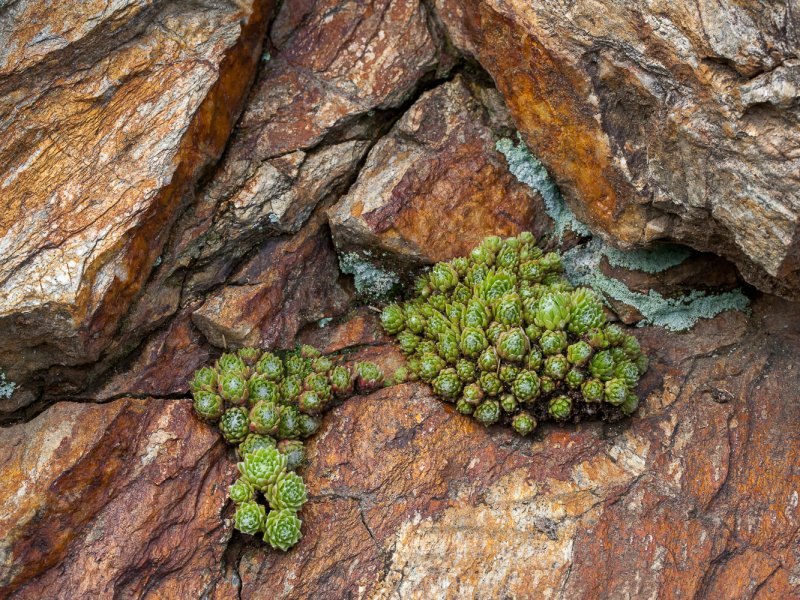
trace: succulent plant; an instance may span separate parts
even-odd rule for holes
[[[237,351],[238,355],[248,367],[253,367],[259,360],[262,355],[262,351],[256,348],[252,347],[244,347]]]
[[[268,448],[266,449],[259,449],[245,455],[242,461],[236,465],[245,481],[258,490],[263,492],[266,488],[277,480],[278,476],[286,470],[287,462],[287,457],[276,448]]]
[[[277,434],[280,440],[297,438],[300,434],[300,410],[295,405],[289,405],[281,408]]]
[[[276,445],[279,451],[286,456],[287,462],[286,468],[293,471],[305,464],[306,456],[305,446],[300,440],[282,440]]]
[[[293,375],[288,375],[280,382],[280,388],[281,396],[280,403],[286,405],[296,403],[304,389],[302,380],[299,376]]]
[[[590,379],[581,384],[581,390],[584,401],[588,403],[595,403],[600,402],[603,400],[605,388],[603,382],[597,379]]]
[[[190,388],[192,392],[207,391],[216,393],[218,376],[216,370],[210,367],[203,367],[195,372],[194,376],[190,384]]]
[[[568,396],[562,395],[551,399],[548,406],[548,413],[553,419],[562,421],[567,419],[571,413],[572,405],[571,399]]]
[[[569,319],[569,297],[563,292],[546,293],[539,301],[534,319],[534,324],[548,330],[560,330],[564,328]]]
[[[298,438],[307,438],[318,430],[323,412],[334,394],[341,399],[353,393],[354,378],[346,366],[334,367],[330,357],[323,356],[311,346],[303,346],[284,355],[247,348],[223,354],[212,367],[203,367],[195,373],[189,385],[194,397],[193,407],[199,418],[210,423],[217,423],[226,442],[237,445],[238,465],[241,476],[229,489],[229,495],[238,507],[233,520],[236,528],[249,535],[264,532],[265,539],[276,548],[287,549],[299,539],[300,522],[295,515],[307,498],[305,487],[300,476],[293,472],[305,463],[306,455],[304,445]],[[366,386],[380,385],[384,375],[373,363],[362,363],[359,372]],[[272,529],[266,531],[267,513],[260,496],[256,491],[262,492],[272,506]],[[417,377],[401,366],[394,374],[392,382]],[[406,319],[405,308],[397,308],[403,312],[403,327],[416,318]],[[436,344],[428,340],[433,352],[437,351]],[[413,315],[421,316],[415,309]],[[416,324],[424,327],[424,321]]]
[[[241,457],[258,449],[264,448],[264,449],[276,447],[276,443],[275,439],[268,435],[264,435],[252,433],[246,436],[244,441],[240,443],[237,449],[238,455]]]
[[[317,372],[313,372],[306,376],[303,383],[304,390],[314,392],[324,401],[329,400],[332,396],[332,389],[327,376]]]
[[[270,353],[265,353],[257,363],[256,362],[255,368],[258,373],[264,376],[267,380],[274,381],[280,381],[284,375],[284,367],[283,362],[277,355]]]
[[[625,402],[628,391],[627,387],[624,381],[620,379],[615,378],[608,381],[606,380],[604,393],[605,401],[614,406],[619,406]]]
[[[326,403],[325,399],[321,397],[318,393],[312,390],[307,390],[300,395],[298,403],[298,407],[303,413],[312,414],[318,414],[324,410]]]
[[[395,303],[384,308],[381,314],[380,320],[383,327],[386,332],[394,336],[405,328],[405,314],[402,308]]]
[[[473,417],[482,424],[486,426],[492,425],[498,421],[501,415],[501,409],[499,401],[489,399],[483,402],[474,410]]]
[[[567,347],[567,358],[570,363],[576,366],[581,367],[585,365],[591,357],[592,353],[592,349],[590,345],[584,341],[579,341]]]
[[[216,364],[217,370],[219,374],[230,373],[238,373],[244,375],[246,375],[248,371],[247,367],[242,358],[235,353],[223,353],[218,359]]]
[[[248,389],[246,376],[239,372],[225,372],[220,375],[218,386],[218,390],[219,394],[223,399],[232,404],[239,405],[244,404],[247,398]]]
[[[303,439],[310,437],[312,435],[318,430],[321,423],[320,417],[303,413],[300,413],[297,424],[297,435]]]
[[[483,372],[479,379],[481,389],[489,396],[497,396],[503,391],[503,383],[495,372]]]
[[[248,500],[238,505],[234,517],[234,525],[237,530],[247,534],[254,535],[262,531],[265,524],[266,518],[265,510],[264,506],[252,500]]]
[[[567,346],[567,337],[566,332],[546,330],[540,335],[539,344],[543,355],[548,356],[558,354],[562,352]]]
[[[436,394],[447,400],[455,401],[461,392],[462,387],[462,383],[457,374],[455,368],[449,368],[441,371],[437,377],[433,380],[432,385]]]
[[[228,444],[235,445],[245,440],[249,432],[249,420],[247,411],[243,408],[239,407],[231,407],[224,412],[220,418],[219,424],[220,430],[225,440]]]
[[[268,543],[271,547],[285,551],[298,543],[302,536],[301,531],[302,521],[297,518],[295,511],[288,509],[272,510],[267,516],[264,528],[264,541]]]
[[[255,433],[265,435],[273,435],[277,433],[278,427],[281,417],[282,407],[273,402],[265,401],[260,401],[251,408],[249,416],[249,430]]]
[[[532,371],[525,370],[521,372],[515,380],[512,386],[512,391],[519,401],[524,403],[532,401],[539,395],[540,389],[540,380],[536,373]]]
[[[279,385],[274,381],[266,379],[266,377],[259,375],[251,377],[247,384],[248,394],[248,402],[251,406],[260,401],[266,401],[275,403],[279,403],[281,399],[281,391]]]
[[[247,481],[242,478],[240,478],[229,487],[229,496],[234,503],[238,504],[255,499],[254,498],[254,488]]]
[[[518,402],[517,399],[513,393],[505,393],[500,396],[500,405],[502,410],[507,413],[515,413],[518,406]]]
[[[220,396],[213,392],[204,390],[194,392],[193,408],[196,414],[203,420],[210,423],[215,423],[219,420],[223,413],[224,407],[224,402]]]
[[[498,355],[504,360],[512,362],[522,362],[530,348],[530,341],[521,328],[515,327],[501,334],[498,339],[496,347]]]
[[[534,417],[527,412],[523,411],[518,413],[512,418],[511,425],[516,432],[523,436],[530,434],[536,427],[537,423]]]
[[[356,364],[357,382],[359,391],[363,393],[368,393],[379,388],[384,380],[384,374],[381,368],[375,363],[367,361]]]
[[[432,353],[426,353],[421,356],[420,363],[420,368],[419,375],[422,380],[428,382],[432,382],[438,375],[441,370],[445,368],[446,362],[436,354]]]
[[[544,375],[554,380],[563,380],[566,376],[569,370],[570,364],[564,355],[557,355],[548,357],[545,361],[543,371]]]
[[[269,504],[272,509],[288,509],[297,512],[307,500],[307,494],[306,487],[301,477],[290,470],[279,475],[275,482],[267,487],[265,491],[265,496]]]
[[[603,381],[607,381],[613,377],[615,365],[614,359],[609,351],[601,351],[593,356],[589,364],[589,370],[593,376]]]
[[[458,411],[486,423],[498,421],[511,425],[523,435],[530,432],[537,418],[561,421],[595,415],[605,418],[617,418],[635,404],[618,389],[621,382],[629,396],[648,365],[636,339],[616,324],[607,323],[601,297],[587,287],[575,288],[563,278],[560,255],[537,248],[534,236],[527,232],[513,238],[488,237],[470,252],[468,257],[434,265],[429,274],[419,277],[411,300],[386,307],[381,316],[386,332],[396,337],[412,375],[433,386],[434,392],[443,399],[455,403]],[[598,412],[598,402],[606,406]]]

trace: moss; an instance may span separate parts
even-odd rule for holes
[[[346,252],[339,255],[340,270],[344,273],[353,276],[356,290],[359,295],[370,300],[379,300],[388,298],[396,292],[400,284],[400,277],[395,273],[377,265],[369,249],[359,252]]]
[[[542,164],[529,152],[521,138],[516,146],[509,137],[497,141],[496,147],[506,158],[510,172],[521,182],[538,191],[543,197],[548,215],[553,219],[556,238],[560,241],[565,231],[572,231],[581,237],[590,237],[589,241],[570,250],[563,257],[567,278],[573,285],[586,285],[605,295],[635,308],[644,318],[640,326],[651,324],[673,331],[690,329],[700,319],[711,318],[727,310],[748,311],[749,299],[739,290],[717,294],[708,294],[696,290],[677,298],[666,298],[652,290],[646,294],[632,291],[621,281],[603,275],[598,267],[604,255],[613,266],[650,273],[662,272],[681,263],[693,253],[689,248],[675,245],[665,245],[651,249],[623,251],[608,245],[598,238],[592,238],[589,229],[575,217]]]
[[[4,372],[0,371],[0,398],[10,398],[17,386],[14,382],[7,380]]]

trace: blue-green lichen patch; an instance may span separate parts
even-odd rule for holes
[[[4,372],[0,371],[0,398],[10,398],[16,388],[16,384],[14,382],[7,380]]]
[[[400,278],[397,273],[382,266],[370,250],[344,252],[339,254],[339,262],[342,273],[353,276],[356,292],[362,297],[369,300],[382,300],[390,297],[398,291],[400,284]]]
[[[710,294],[696,290],[675,298],[668,298],[651,289],[647,294],[631,290],[621,281],[604,275],[600,270],[601,259],[605,256],[612,266],[649,273],[659,273],[680,264],[693,254],[690,249],[675,245],[665,245],[657,248],[628,251],[619,250],[592,236],[587,226],[579,221],[568,206],[544,167],[529,151],[521,139],[516,145],[509,137],[497,141],[496,147],[506,158],[510,172],[521,182],[538,191],[543,197],[548,215],[553,219],[555,237],[560,241],[567,230],[590,240],[566,252],[563,259],[567,279],[574,285],[585,285],[593,288],[604,296],[631,306],[644,317],[639,326],[650,325],[661,326],[672,331],[681,331],[691,328],[698,320],[711,318],[728,310],[748,311],[749,300],[739,289],[718,294]]]
[[[566,231],[571,231],[580,236],[590,236],[591,232],[586,225],[580,222],[566,204],[563,197],[542,163],[531,154],[522,139],[516,146],[510,138],[502,138],[496,144],[496,149],[504,155],[508,164],[509,170],[519,181],[538,191],[544,201],[548,215],[554,220],[554,235],[560,241]]]

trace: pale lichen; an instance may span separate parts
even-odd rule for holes
[[[358,252],[347,252],[339,254],[339,261],[341,272],[354,276],[354,283],[357,293],[363,297],[372,300],[384,299],[392,295],[400,284],[400,277],[395,273],[379,265],[368,249]]]
[[[673,331],[689,330],[699,319],[711,318],[727,310],[748,311],[749,300],[739,289],[719,294],[710,294],[697,290],[676,298],[667,298],[652,290],[645,294],[631,290],[621,281],[604,275],[599,268],[603,256],[614,266],[649,273],[658,273],[680,264],[693,253],[689,248],[667,244],[653,249],[622,251],[607,244],[597,237],[592,237],[589,229],[575,217],[542,164],[529,151],[521,138],[516,146],[509,137],[497,141],[496,149],[506,157],[509,170],[518,180],[539,192],[544,201],[547,213],[553,219],[555,236],[560,241],[567,230],[591,239],[567,252],[563,257],[567,277],[573,285],[586,285],[601,293],[607,298],[612,298],[636,309],[644,318],[638,325],[657,325]]]
[[[17,386],[14,382],[7,380],[4,372],[0,371],[0,398],[10,398]]]
[[[546,207],[547,213],[554,222],[554,233],[558,240],[562,239],[564,233],[570,230],[581,236],[590,236],[591,233],[587,226],[580,222],[566,204],[558,188],[551,178],[542,163],[531,154],[522,140],[515,146],[512,140],[508,138],[502,138],[496,144],[496,149],[504,155],[508,164],[509,170],[518,180],[539,192],[543,199]]]

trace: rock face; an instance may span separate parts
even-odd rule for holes
[[[269,0],[161,3],[138,0],[82,3],[20,1],[0,8],[0,162],[2,166],[0,236],[0,363],[14,379],[54,364],[92,363],[108,344],[118,322],[145,281],[188,190],[206,166],[221,154],[253,75],[272,4]]]
[[[503,156],[494,149],[497,138],[511,134],[512,124],[501,99],[493,88],[459,77],[425,93],[371,151],[355,185],[329,212],[332,234],[340,252],[365,251],[383,253],[408,265],[417,266],[465,254],[487,235],[512,235],[530,229],[541,236],[550,224],[540,197],[510,175]]]
[[[611,240],[626,246],[671,240],[730,257],[752,284],[795,298],[800,297],[800,99],[799,23],[790,3],[778,2],[767,7],[753,2],[698,3],[685,1],[645,3],[621,0],[600,3],[588,0],[570,3],[485,0],[435,0],[437,13],[455,47],[475,57],[494,79],[529,147],[547,165],[580,218]]]
[[[518,130],[551,170],[581,217],[624,246],[673,239],[729,256],[750,281],[791,296],[798,291],[797,15],[779,5],[604,2],[555,3],[488,0],[286,0],[275,10],[267,0],[0,2],[0,346],[0,418],[16,422],[0,431],[0,600],[7,598],[643,598],[800,598],[800,430],[799,305],[754,293],[753,313],[726,312],[679,336],[651,326],[635,330],[652,359],[636,417],[620,423],[543,427],[529,440],[461,416],[420,384],[397,385],[344,403],[326,415],[321,431],[310,443],[303,541],[286,555],[232,530],[227,488],[236,476],[233,451],[192,415],[186,383],[192,371],[227,348],[249,344],[285,348],[303,341],[354,360],[375,360],[390,374],[403,358],[378,325],[373,306],[355,306],[353,285],[341,272],[349,252],[409,268],[463,253],[485,235],[552,230],[541,198],[513,176],[495,144]],[[733,288],[741,284],[737,270],[716,256],[696,256],[649,275],[608,255],[596,269],[641,293]],[[632,307],[614,305],[623,322],[641,318]],[[10,399],[6,377],[22,384]]]
[[[0,597],[28,598],[135,597],[199,597],[208,586],[221,560],[228,534],[221,516],[234,468],[219,437],[193,417],[190,402],[122,399],[106,405],[59,403],[29,423],[0,430],[0,475],[2,479],[0,521],[4,535],[0,547]]]
[[[800,335],[792,305],[766,300],[756,305],[752,322],[738,312],[721,315],[683,336],[667,335],[660,329],[643,329],[640,338],[653,358],[651,371],[642,385],[647,399],[636,418],[610,427],[594,422],[568,428],[545,428],[531,443],[501,429],[485,429],[433,398],[425,385],[407,384],[349,401],[328,416],[322,431],[311,444],[311,462],[304,475],[312,495],[303,515],[305,538],[291,554],[275,554],[253,544],[240,550],[241,598],[446,598],[483,597],[625,598],[642,597],[767,598],[794,597],[798,592],[797,528],[800,523],[796,494],[800,479],[793,466],[798,457],[798,404],[794,401],[800,380],[795,358]],[[349,337],[346,330],[316,335],[327,346],[337,347],[336,340],[377,343],[357,317]]]

